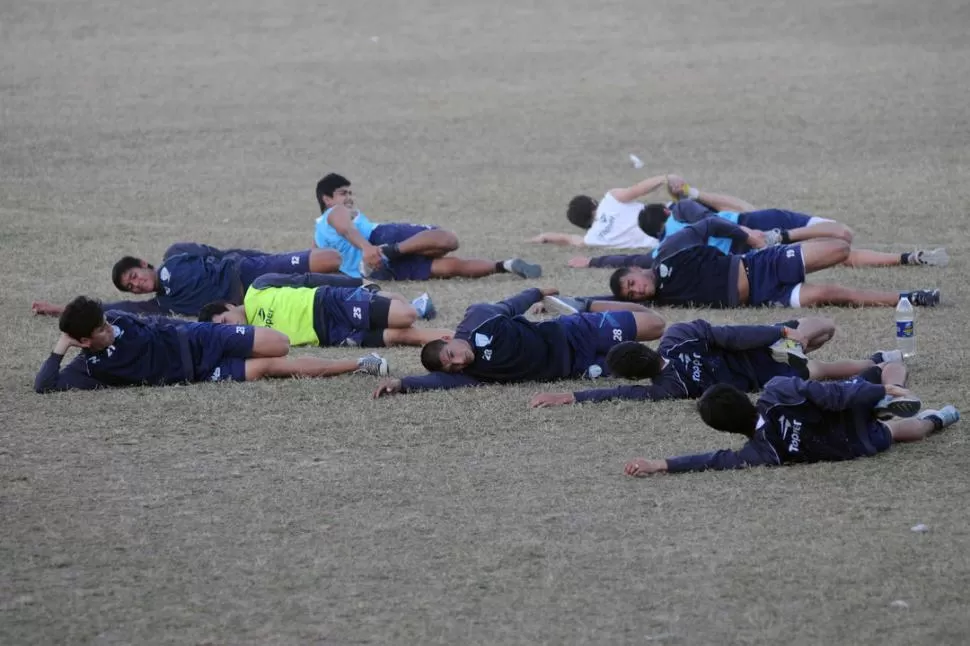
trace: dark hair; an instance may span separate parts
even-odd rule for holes
[[[83,296],[78,296],[66,305],[59,318],[59,329],[74,339],[78,340],[91,337],[95,329],[102,325],[105,321],[104,312],[100,301]]]
[[[198,315],[198,322],[211,322],[215,315],[221,314],[228,311],[230,307],[230,302],[219,300],[221,301],[215,301],[205,304],[201,309]]]
[[[758,417],[757,409],[746,394],[734,386],[728,384],[720,383],[709,387],[697,402],[697,408],[703,421],[709,426],[720,431],[742,434],[750,437],[756,428]]]
[[[322,214],[328,209],[324,202],[323,196],[332,197],[335,191],[340,188],[351,185],[350,181],[341,175],[334,173],[330,173],[325,176],[317,183],[316,190],[316,197]]]
[[[142,260],[132,256],[125,256],[115,263],[112,270],[112,281],[117,289],[124,292],[128,291],[122,284],[122,277],[125,272],[133,268],[138,268],[142,267]]]
[[[442,371],[443,367],[440,357],[441,352],[446,343],[445,339],[437,339],[427,343],[422,347],[421,354],[421,364],[430,372]]]
[[[661,238],[665,224],[670,215],[665,205],[653,203],[645,205],[638,217],[638,224],[640,229],[649,236],[656,238]]]
[[[566,214],[568,221],[577,226],[584,229],[591,228],[595,215],[596,207],[596,203],[591,197],[584,195],[577,195],[571,199],[568,205]]]
[[[617,299],[624,300],[621,287],[622,287],[621,281],[633,270],[629,267],[621,267],[612,274],[609,281],[611,292]]]
[[[606,357],[606,363],[611,375],[633,380],[651,379],[659,375],[663,368],[663,359],[657,352],[648,346],[634,341],[627,341],[618,344],[609,350]]]

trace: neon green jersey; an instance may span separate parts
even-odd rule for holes
[[[291,345],[319,345],[319,339],[314,327],[314,308],[316,289],[303,287],[272,287],[261,289],[250,287],[243,298],[247,321],[250,325],[270,328],[280,331],[289,337]]]

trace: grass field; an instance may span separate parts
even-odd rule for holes
[[[568,251],[524,242],[542,230],[567,230],[564,205],[577,192],[601,193],[658,172],[680,172],[701,187],[842,220],[854,228],[858,245],[893,251],[946,244],[954,261],[946,269],[829,270],[823,278],[880,288],[941,287],[945,305],[918,313],[919,353],[910,382],[928,405],[966,405],[968,282],[970,7],[962,0],[678,3],[667,0],[357,3],[25,0],[0,6],[0,343],[5,349],[0,376],[0,644],[508,643],[815,644],[963,644],[970,641],[970,484],[965,427],[869,460],[783,469],[630,479],[620,473],[624,460],[719,448],[733,441],[702,426],[689,403],[623,403],[534,411],[525,406],[538,383],[370,400],[375,381],[366,377],[35,396],[32,378],[57,338],[56,321],[31,317],[31,299],[65,302],[80,293],[112,299],[111,265],[126,252],[157,260],[172,241],[184,240],[285,251],[310,246],[316,179],[333,169],[351,177],[360,208],[379,221],[434,222],[458,232],[464,256],[500,259],[517,254],[544,264],[543,284],[570,293],[604,293],[609,271],[567,269]],[[821,358],[861,357],[893,343],[892,311],[824,309],[840,326]],[[504,298],[528,285],[512,276],[397,286],[409,296],[430,288],[445,325],[455,325],[469,302]],[[774,321],[779,311],[666,311],[667,320]],[[421,370],[416,349],[387,351],[397,376]],[[639,154],[647,168],[634,172],[627,154]],[[337,357],[356,353],[334,349],[305,351]]]

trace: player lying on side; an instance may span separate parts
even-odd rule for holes
[[[516,258],[500,261],[461,258],[447,255],[458,249],[459,243],[454,233],[433,226],[402,223],[375,224],[356,208],[350,181],[339,175],[331,172],[317,183],[316,194],[321,213],[316,222],[314,241],[316,247],[335,250],[341,255],[340,271],[352,277],[369,277],[375,280],[422,280],[457,277],[476,278],[499,273],[512,273],[524,278],[536,278],[541,276],[541,267]]]
[[[805,282],[806,274],[844,263],[850,252],[849,244],[842,240],[829,238],[788,245],[780,245],[742,254],[728,254],[706,243],[709,237],[723,237],[758,248],[759,240],[737,225],[720,218],[708,218],[685,227],[662,243],[657,257],[650,269],[628,267],[615,270],[610,279],[610,288],[615,298],[636,302],[650,301],[659,305],[729,308],[751,306],[807,307],[817,305],[866,306],[896,306],[901,292],[854,289],[832,284],[814,284]],[[935,289],[904,292],[916,306],[936,306],[941,294]]]
[[[155,294],[151,299],[138,301],[122,301],[104,304],[106,309],[145,314],[177,314],[194,317],[201,307],[209,302],[217,300],[240,303],[246,290],[258,276],[270,273],[286,273],[295,274],[336,272],[339,267],[339,254],[331,250],[317,249],[279,254],[272,254],[256,250],[238,249],[222,250],[208,245],[192,243],[176,243],[165,251],[162,262],[158,268],[142,259],[127,255],[114,264],[111,279],[118,290],[135,294]],[[32,307],[35,314],[58,316],[64,307],[45,302],[35,302]],[[361,280],[343,276],[333,275],[331,284],[352,287],[361,286]]]
[[[286,358],[290,345],[285,334],[265,328],[198,323],[160,317],[144,318],[122,312],[103,310],[100,302],[82,296],[76,298],[65,307],[59,321],[61,336],[35,378],[35,392],[44,393],[74,389],[87,390],[99,388],[144,385],[154,386],[211,381],[250,381],[271,377],[327,377],[359,371],[382,376],[388,373],[388,362],[374,353],[356,360],[329,360],[312,357]],[[65,354],[71,346],[82,350],[66,367],[60,368]]]
[[[667,328],[655,350],[641,343],[627,342],[617,344],[606,356],[607,370],[614,376],[635,380],[650,380],[651,384],[581,390],[574,392],[546,392],[535,395],[530,402],[530,407],[545,407],[622,399],[635,400],[695,399],[712,385],[720,383],[730,384],[746,392],[758,392],[769,380],[779,376],[796,376],[808,379],[843,379],[858,375],[885,361],[903,359],[898,351],[876,353],[870,360],[850,360],[827,362],[808,359],[804,353],[815,351],[835,335],[835,323],[829,318],[809,317],[774,325],[713,325],[702,319],[674,324]]]
[[[472,386],[488,383],[514,383],[528,381],[547,381],[584,377],[595,378],[602,374],[606,354],[613,346],[626,340],[656,340],[662,333],[666,323],[661,317],[641,306],[614,302],[592,302],[589,312],[538,322],[529,321],[522,315],[536,302],[556,294],[558,290],[533,288],[498,303],[483,303],[469,306],[453,337],[439,339],[426,344],[421,351],[422,364],[431,374],[384,380],[374,393],[375,397],[391,394]]]
[[[412,304],[399,295],[372,291],[366,288],[346,288],[317,285],[301,277],[282,274],[268,274],[257,279],[247,291],[242,305],[234,305],[221,300],[203,306],[198,316],[199,321],[235,325],[249,325],[272,328],[287,335],[292,346],[306,345],[329,346],[378,347],[397,345],[420,345],[453,333],[443,329],[424,329],[412,327],[421,313],[425,317],[433,314],[433,304],[425,293]],[[421,306],[422,313],[415,308]]]
[[[960,417],[958,410],[950,404],[938,410],[926,410],[912,418],[920,408],[919,400],[899,384],[900,380],[894,368],[900,364],[887,364],[881,375],[881,383],[871,383],[863,379],[841,382],[822,383],[793,377],[779,377],[770,381],[755,405],[746,394],[731,385],[721,384],[710,387],[698,401],[698,409],[704,422],[717,430],[743,435],[748,439],[739,450],[728,450],[656,460],[638,458],[627,462],[624,470],[627,475],[641,477],[656,473],[678,473],[691,471],[739,469],[749,467],[846,460],[872,456],[889,449],[893,443],[918,441],[957,422]],[[890,414],[911,418],[882,421],[876,419]]]

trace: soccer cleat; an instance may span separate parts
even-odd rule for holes
[[[568,315],[577,314],[585,310],[585,304],[581,299],[569,297],[555,296],[545,296],[542,301],[543,305],[547,311],[556,313],[562,315]]]
[[[777,228],[763,232],[766,244],[769,247],[776,246],[782,243],[782,230]]]
[[[389,365],[387,360],[376,353],[372,353],[359,358],[357,362],[358,368],[354,373],[363,373],[375,376],[379,376],[383,377],[389,375]]]
[[[802,378],[809,378],[809,372],[807,364],[809,360],[805,353],[802,345],[794,340],[783,338],[772,344],[769,348],[773,359],[777,362],[788,365],[797,371]]]
[[[960,412],[952,405],[947,405],[938,410],[928,409],[921,412],[916,416],[920,419],[927,419],[933,422],[935,432],[954,424],[960,420]]]
[[[425,292],[411,302],[412,306],[416,309],[419,318],[427,320],[431,320],[435,318],[437,313],[429,294]]]
[[[931,289],[929,290],[915,290],[904,295],[906,295],[914,306],[933,307],[939,304],[941,299],[940,289]]]
[[[541,265],[532,264],[518,258],[515,258],[510,261],[508,268],[509,271],[523,278],[530,279],[541,277],[542,273]]]
[[[878,402],[874,408],[877,419],[886,420],[895,417],[907,418],[915,416],[919,411],[922,405],[920,400],[914,396],[892,397],[888,395]]]
[[[899,350],[881,350],[873,354],[870,358],[870,360],[877,364],[888,363],[892,362],[895,363],[904,363],[904,354]]]
[[[916,265],[936,266],[943,267],[947,266],[949,262],[949,257],[944,247],[931,250],[916,250],[910,254],[909,264]]]

